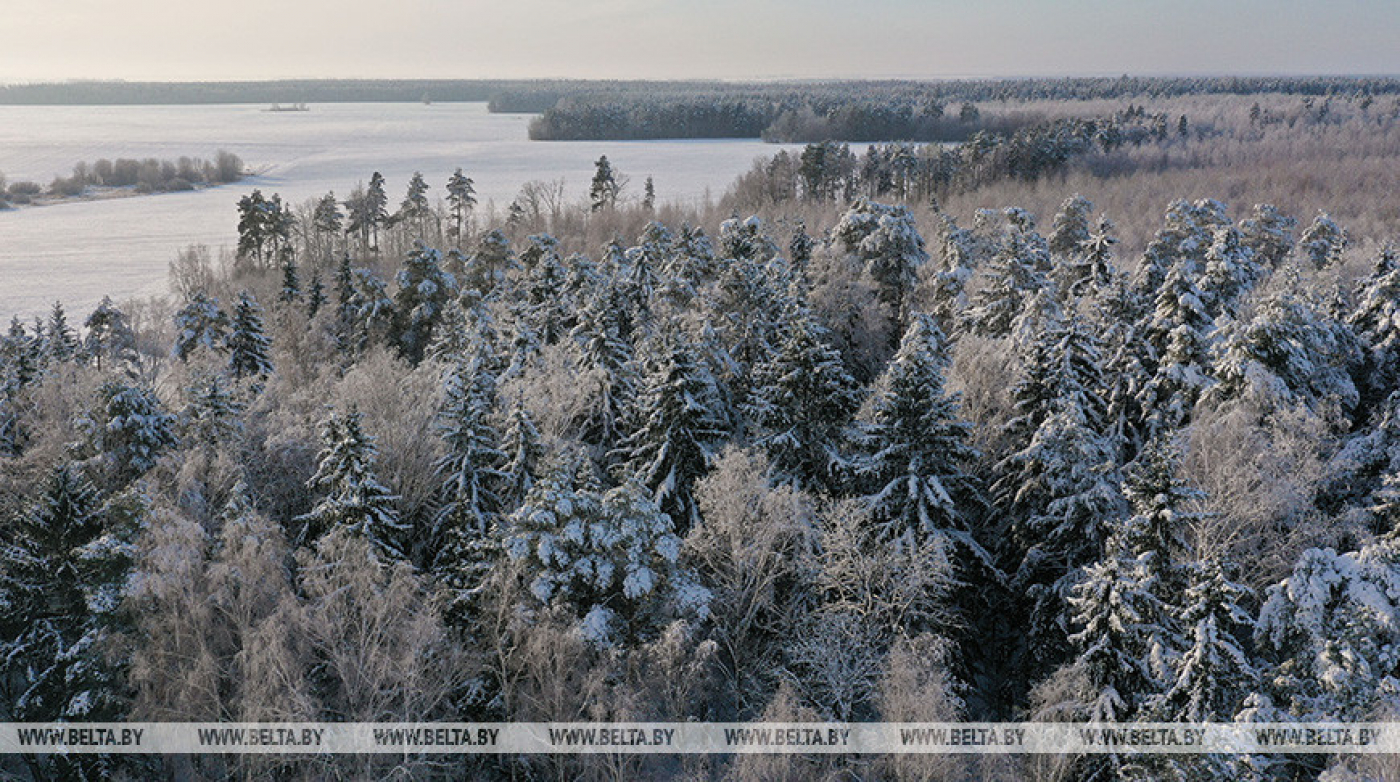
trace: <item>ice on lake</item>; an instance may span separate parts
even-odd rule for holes
[[[236,201],[255,187],[297,205],[332,191],[342,198],[376,171],[383,173],[392,204],[397,204],[412,173],[421,171],[432,188],[430,198],[442,198],[445,179],[458,167],[473,179],[483,208],[490,200],[503,209],[526,182],[564,180],[570,200],[584,198],[597,156],[607,154],[615,170],[631,179],[629,193],[639,198],[642,180],[652,175],[659,201],[691,202],[722,191],[758,157],[776,153],[776,147],[754,140],[610,142],[530,142],[527,137],[528,115],[490,114],[484,104],[319,104],[304,112],[270,112],[262,105],[70,107],[0,106],[0,169],[10,182],[30,180],[46,185],[57,175],[68,176],[74,163],[102,158],[212,158],[222,148],[238,154],[259,175],[236,184],[208,190],[0,211],[0,328],[15,314],[29,320],[61,299],[72,320],[79,322],[105,294],[117,301],[165,293],[168,266],[179,251],[193,244],[231,248],[236,242]]]

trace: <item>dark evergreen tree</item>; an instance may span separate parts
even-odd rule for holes
[[[162,453],[178,444],[175,434],[176,419],[165,411],[153,391],[146,387],[107,382],[99,390],[99,407],[91,422],[89,433],[90,446],[98,462],[115,485],[124,485],[150,470]]]
[[[1350,242],[1346,234],[1325,212],[1319,212],[1312,223],[1299,237],[1298,247],[1303,256],[1315,267],[1320,269],[1338,262]]]
[[[56,301],[46,324],[43,343],[47,360],[55,362],[67,361],[77,356],[80,344],[77,336],[69,325],[61,303]]]
[[[945,392],[943,375],[948,363],[942,333],[929,315],[914,315],[893,359],[876,384],[874,392],[856,425],[857,455],[853,461],[854,473],[888,539],[948,535],[983,557],[981,546],[970,536],[970,523],[979,494],[971,469],[978,454],[969,443],[970,425],[957,419],[957,399]]]
[[[1293,249],[1294,243],[1292,232],[1297,224],[1296,220],[1281,213],[1275,206],[1268,204],[1259,204],[1254,206],[1251,216],[1240,222],[1239,228],[1244,246],[1251,250],[1260,263],[1270,268],[1277,268]]]
[[[265,332],[262,320],[262,312],[252,294],[245,290],[239,294],[239,301],[235,308],[227,342],[227,350],[229,354],[229,369],[235,378],[256,377],[265,377],[271,374],[273,369],[269,354],[270,341]]]
[[[457,298],[458,290],[456,278],[442,269],[440,252],[427,246],[421,241],[415,241],[414,249],[410,251],[396,279],[399,288],[394,299],[395,329],[401,352],[410,362],[416,364],[422,360],[432,339],[433,331],[450,302]]]
[[[108,722],[125,717],[127,696],[119,659],[103,652],[120,626],[121,596],[131,564],[131,530],[120,522],[121,514],[105,514],[98,493],[73,465],[61,465],[50,475],[34,504],[0,530],[0,675],[0,688],[8,720],[25,722],[76,721]],[[95,757],[55,755],[36,760],[31,767],[40,777],[59,779],[103,779],[103,766],[111,760]]]
[[[620,187],[610,163],[605,155],[596,160],[595,173],[590,185],[589,195],[592,212],[614,208],[620,192]]]
[[[278,302],[285,304],[291,304],[301,300],[303,296],[298,269],[293,255],[285,254],[281,261],[282,281],[281,288],[278,295]]]
[[[505,455],[499,492],[503,512],[511,512],[521,504],[539,476],[540,461],[543,455],[543,449],[538,432],[532,418],[518,399],[510,412],[502,439],[500,449]]]
[[[841,459],[837,449],[840,434],[857,408],[856,384],[841,362],[839,353],[824,341],[824,331],[794,292],[790,294],[784,322],[773,353],[761,359],[752,369],[752,390],[745,404],[755,444],[764,449],[778,472],[803,488],[833,490],[840,487],[836,469]]]
[[[342,415],[331,413],[321,425],[322,448],[316,473],[308,482],[308,487],[325,494],[310,512],[298,518],[305,525],[299,539],[299,543],[310,544],[333,529],[342,529],[362,537],[369,542],[376,555],[386,561],[404,557],[403,543],[409,526],[401,521],[395,503],[398,498],[380,483],[374,472],[377,451],[374,438],[363,431],[361,412],[353,411]]]
[[[183,361],[187,361],[195,350],[201,347],[219,353],[225,349],[229,324],[228,315],[219,308],[217,299],[209,298],[202,290],[194,293],[174,316],[176,332],[173,354]]]
[[[682,534],[700,521],[693,494],[694,483],[707,472],[709,464],[726,437],[725,421],[716,384],[707,367],[696,358],[698,352],[679,330],[668,330],[656,338],[633,416],[638,425],[619,445],[616,457],[625,464],[622,471],[651,493],[653,499],[674,523],[675,529]]]
[[[449,236],[459,249],[465,240],[470,216],[477,203],[473,179],[465,176],[461,168],[457,168],[448,180],[446,185],[448,206],[451,210],[452,223],[448,230]]]
[[[427,196],[428,186],[420,172],[415,172],[410,179],[404,199],[392,219],[392,223],[403,223],[409,226],[415,238],[421,241],[427,237],[426,232],[429,220],[434,217],[431,204]]]

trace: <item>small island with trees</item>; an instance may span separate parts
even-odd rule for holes
[[[238,182],[247,174],[243,160],[231,151],[219,150],[212,161],[199,158],[183,157],[173,160],[119,158],[114,161],[104,158],[91,163],[83,161],[74,165],[70,177],[56,176],[47,187],[36,182],[24,180],[11,182],[0,171],[0,209],[24,206],[38,206],[73,200],[88,200],[158,193],[189,191]]]

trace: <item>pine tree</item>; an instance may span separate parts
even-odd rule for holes
[[[700,521],[693,494],[694,482],[708,471],[709,464],[725,439],[725,419],[719,411],[720,399],[716,384],[707,367],[697,360],[695,347],[676,330],[658,337],[633,415],[639,426],[618,446],[617,457],[625,463],[623,471],[651,493],[652,498],[671,519],[681,535]]]
[[[313,275],[313,277],[307,293],[307,318],[314,318],[326,303],[327,299],[324,285],[319,274]]]
[[[225,349],[229,324],[228,315],[219,308],[217,299],[209,298],[202,290],[194,293],[174,316],[176,332],[173,354],[182,361],[187,361],[196,349],[201,347],[219,353]]]
[[[426,246],[422,241],[415,241],[414,249],[410,251],[396,279],[399,288],[394,298],[395,330],[402,355],[414,364],[421,362],[432,339],[433,331],[448,305],[458,294],[457,282],[453,276],[442,269],[440,251]]]
[[[968,471],[978,455],[969,443],[970,426],[957,419],[957,398],[945,393],[943,374],[949,362],[941,332],[929,315],[914,315],[893,359],[876,384],[874,392],[856,426],[858,454],[854,462],[855,474],[869,493],[866,498],[889,539],[947,533],[979,554],[981,549],[968,533],[972,507],[978,495],[975,479]]]
[[[493,290],[505,280],[507,271],[515,266],[515,259],[508,237],[498,229],[491,229],[480,237],[478,249],[471,257],[469,272],[463,283],[463,287],[476,289],[484,295],[490,296]]]
[[[745,407],[753,429],[753,443],[766,451],[778,472],[803,488],[832,489],[839,485],[835,471],[840,458],[836,450],[840,432],[848,423],[857,406],[856,384],[841,362],[838,352],[824,341],[824,331],[794,292],[789,295],[785,322],[773,352],[754,365],[751,375],[753,386]]]
[[[649,213],[655,210],[655,191],[653,179],[649,174],[644,181],[644,193],[641,207],[644,211]]]
[[[98,370],[102,370],[102,360],[104,356],[115,362],[132,362],[138,358],[135,335],[130,326],[124,313],[114,305],[109,297],[105,297],[83,324],[89,333],[84,342],[84,353],[94,361]]]
[[[334,529],[341,529],[362,537],[370,543],[376,555],[387,560],[403,558],[402,542],[408,527],[399,518],[395,503],[398,498],[380,483],[373,470],[377,452],[374,439],[362,430],[362,414],[354,410],[342,415],[331,413],[322,424],[321,433],[323,447],[318,457],[318,469],[307,486],[325,495],[310,512],[298,518],[305,525],[299,539],[300,543],[311,543]]]
[[[239,301],[235,308],[227,342],[229,357],[229,369],[235,378],[256,377],[267,377],[273,370],[269,354],[270,342],[264,331],[261,310],[251,293],[245,290],[239,294]]]
[[[459,249],[465,239],[469,217],[477,202],[473,180],[463,174],[463,170],[459,166],[449,178],[446,186],[447,198],[453,221],[449,231],[449,236]]]
[[[416,237],[420,241],[424,239],[427,220],[433,216],[431,204],[427,196],[428,186],[420,172],[414,172],[409,182],[404,200],[402,201],[398,211],[392,218],[392,223],[408,223]]]
[[[322,257],[328,261],[334,251],[336,240],[344,231],[344,224],[345,216],[340,209],[340,205],[335,196],[334,192],[329,192],[317,201],[312,214],[312,230],[323,247]]]
[[[104,513],[98,493],[73,465],[61,465],[51,473],[34,504],[3,528],[0,555],[0,671],[3,675],[9,720],[41,722],[62,720],[107,721],[121,719],[125,710],[125,691],[119,664],[102,651],[117,627],[121,596],[132,553],[128,531]],[[96,778],[75,773],[60,757],[53,778]]]

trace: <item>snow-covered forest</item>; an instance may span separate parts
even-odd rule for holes
[[[498,222],[479,212],[468,170],[413,177],[398,196],[377,173],[343,202],[332,195],[299,206],[256,190],[229,204],[238,249],[221,257],[195,247],[172,262],[170,302],[132,302],[12,324],[0,341],[0,720],[495,721],[1394,720],[1400,707],[1400,252],[1389,244],[1397,214],[1384,203],[1302,212],[1252,199],[1247,163],[1287,143],[1300,159],[1340,139],[1330,194],[1365,159],[1371,176],[1395,175],[1397,117],[1359,99],[1321,113],[1322,102],[1278,96],[1176,111],[1121,107],[1107,127],[1146,127],[1136,144],[1104,144],[1100,133],[1051,167],[1000,171],[996,149],[820,145],[762,162],[714,207],[675,207],[599,159],[588,204],[563,204],[526,192]],[[0,768],[36,778],[193,778],[854,779],[1367,778],[1386,769],[1373,757],[1288,756],[791,756],[754,756],[7,757]],[[1185,192],[1157,192],[1154,213],[1133,212],[1133,181],[1199,172]],[[1079,184],[1103,188],[1120,212],[1106,215]],[[919,161],[936,161],[949,176],[918,180]],[[1198,191],[1227,183],[1226,204]]]

